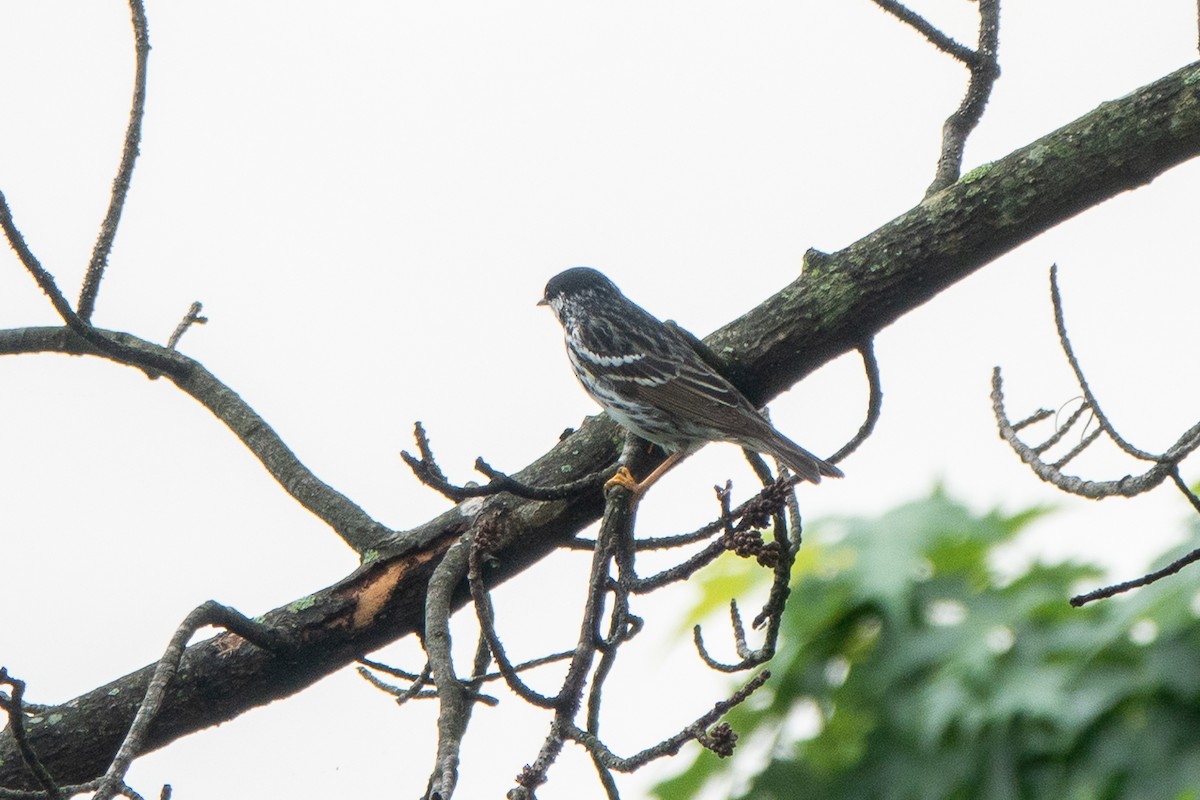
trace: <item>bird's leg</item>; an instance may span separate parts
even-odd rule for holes
[[[635,479],[627,467],[622,463],[615,475],[603,485],[606,490],[613,486],[620,486],[631,492],[636,500],[684,456],[684,452],[676,452],[668,455],[666,459],[661,463],[645,478],[640,483]]]
[[[621,465],[615,475],[606,482],[604,487],[606,491],[610,486],[621,486],[633,494],[635,501],[681,459],[687,454],[687,450],[682,450],[671,453],[645,478],[640,483],[635,479],[627,466],[630,461],[637,453],[637,449],[647,445],[646,441],[632,434],[628,434],[618,463]]]
[[[632,489],[636,495],[640,495],[646,491],[666,473],[671,468],[683,458],[686,453],[683,449],[669,454],[665,460],[660,464],[645,478]]]
[[[636,456],[636,451],[639,446],[645,446],[645,441],[630,433],[626,432],[623,448],[618,460],[619,470],[604,485],[605,490],[613,486],[621,486],[635,495],[639,494],[638,483],[626,465]]]

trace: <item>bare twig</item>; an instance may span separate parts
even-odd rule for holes
[[[104,337],[107,344],[120,344],[119,348],[105,349],[75,335],[74,328],[26,328],[0,331],[0,354],[47,352],[100,356],[116,362],[148,369],[167,368],[158,370],[183,391],[205,406],[239,438],[287,492],[303,506],[329,525],[355,552],[364,553],[390,537],[394,532],[368,516],[357,504],[317,478],[296,456],[271,427],[235,392],[219,380],[199,363],[185,356],[128,334],[92,328],[84,324],[84,329]],[[0,225],[5,220],[0,212]]]
[[[1042,408],[1023,419],[1010,425],[1014,431],[1019,431],[1028,426],[1036,423],[1055,415],[1054,411]]]
[[[455,590],[467,574],[468,560],[474,537],[470,532],[452,545],[436,568],[430,579],[426,599],[424,644],[433,681],[437,687],[439,706],[437,755],[426,793],[426,800],[450,800],[457,782],[460,747],[470,715],[471,704],[467,701],[466,692],[455,674],[451,654],[450,618],[453,607],[452,598]]]
[[[1181,476],[1177,466],[1171,473],[1171,477],[1176,486],[1189,502],[1197,513],[1200,514],[1200,499],[1187,485]]]
[[[992,404],[1001,436],[1038,477],[1065,492],[1094,499],[1115,496],[1132,497],[1150,490],[1170,476],[1176,464],[1200,446],[1200,423],[1189,429],[1162,455],[1160,460],[1140,475],[1105,481],[1090,481],[1061,472],[1055,465],[1045,463],[1034,449],[1021,441],[1008,418],[1004,406],[1003,387],[1000,368],[995,367],[993,374]]]
[[[143,370],[150,377],[154,377],[156,373],[171,368],[180,369],[181,364],[158,352],[140,352],[130,348],[115,335],[95,328],[76,314],[59,289],[52,275],[42,265],[30,249],[15,223],[3,192],[0,192],[0,227],[4,232],[9,243],[21,262],[34,278],[57,312],[71,330],[102,354]],[[38,329],[20,329],[24,332]]]
[[[12,690],[11,695],[1,707],[8,713],[9,726],[26,767],[32,772],[45,797],[55,800],[63,797],[62,791],[47,770],[30,745],[25,727],[25,718],[26,710],[22,704],[26,683],[10,675],[5,667],[0,667],[0,685],[9,685]]]
[[[1096,600],[1108,598],[1124,592],[1150,584],[1178,572],[1187,566],[1200,560],[1200,549],[1199,547],[1162,568],[1146,574],[1139,578],[1112,585],[1073,597],[1070,601],[1072,606],[1079,607]]]
[[[126,131],[121,163],[113,183],[109,206],[102,224],[83,283],[78,304],[78,315],[84,321],[89,323],[95,306],[95,300],[113,243],[127,195],[139,147],[146,96],[146,72],[149,50],[148,25],[142,0],[129,0],[135,43],[135,84],[130,115]]]
[[[200,316],[202,305],[199,301],[195,301],[190,305],[189,309],[175,329],[169,339],[167,346],[167,350],[175,350],[181,338],[193,324],[204,324],[208,321],[206,317]]]
[[[1154,454],[1133,446],[1119,435],[1099,404],[1074,353],[1065,325],[1062,300],[1057,281],[1057,265],[1052,265],[1050,272],[1050,287],[1056,327],[1062,348],[1083,393],[1083,404],[1052,436],[1038,446],[1029,446],[1018,437],[1017,430],[1033,422],[1048,418],[1053,412],[1044,409],[1015,425],[1009,421],[1004,407],[1003,388],[1000,367],[994,367],[992,397],[993,410],[1001,436],[1033,471],[1040,478],[1067,492],[1094,499],[1111,496],[1131,497],[1149,490],[1177,472],[1177,464],[1200,446],[1200,422],[1189,429],[1164,453]],[[1155,462],[1140,476],[1127,476],[1115,481],[1088,481],[1062,472],[1063,467],[1096,440],[1101,434],[1105,434],[1127,454],[1140,460]],[[1042,461],[1042,454],[1053,445],[1080,419],[1085,411],[1091,411],[1099,429],[1088,434],[1065,455],[1053,463]]]
[[[364,667],[401,679],[411,681],[416,681],[423,677],[427,680],[429,669],[428,663],[423,667],[420,673],[416,673],[364,657],[358,659],[358,663]]]
[[[498,671],[512,691],[528,703],[541,708],[553,708],[558,701],[558,696],[552,697],[540,693],[530,687],[517,675],[518,671],[509,658],[495,629],[494,610],[482,574],[481,558],[482,554],[478,536],[470,553],[468,575],[471,593],[482,635],[487,641],[497,665]],[[575,651],[571,650],[569,655],[573,656]]]
[[[686,579],[728,550],[742,548],[741,555],[758,557],[762,551],[761,538],[757,549],[746,549],[748,544],[741,536],[756,528],[764,528],[767,522],[784,504],[797,480],[794,476],[779,478],[733,511],[727,508],[727,494],[723,499],[718,491],[718,497],[722,504],[721,516],[695,533],[679,537],[665,537],[652,541],[668,543],[659,546],[674,546],[677,541],[689,539],[702,531],[709,536],[721,531],[721,536],[681,563],[645,578],[630,577],[629,588],[634,594],[645,594],[670,583]],[[635,547],[640,550],[643,540],[636,540]]]
[[[703,642],[701,625],[697,624],[693,626],[693,633],[694,643],[701,658],[708,667],[717,671],[728,673],[741,671],[750,667],[744,662],[748,657],[748,649],[746,643],[744,626],[735,600],[730,600],[730,613],[736,651],[744,661],[733,664],[727,664],[718,661],[710,655]]]
[[[864,371],[868,381],[869,396],[866,417],[855,436],[827,460],[835,464],[839,463],[855,451],[872,433],[881,415],[883,395],[879,367],[873,348],[873,338],[859,346],[858,350],[863,362]]]
[[[980,23],[976,47],[973,51],[947,35],[923,17],[896,0],[872,0],[877,6],[914,28],[936,47],[967,66],[970,76],[966,93],[958,108],[944,123],[942,146],[934,180],[926,191],[926,198],[956,182],[960,175],[966,139],[979,123],[1000,70],[997,54],[1000,13],[1000,0],[978,0]]]
[[[562,733],[564,737],[578,742],[588,749],[595,759],[607,769],[630,773],[654,759],[676,754],[685,743],[692,740],[711,743],[712,739],[706,736],[706,728],[734,707],[745,701],[752,693],[762,686],[770,676],[769,671],[762,671],[728,699],[714,704],[713,708],[678,733],[659,743],[627,758],[618,757],[596,737],[572,724],[563,727]]]
[[[93,800],[109,800],[123,789],[125,776],[134,758],[142,751],[146,737],[160,710],[169,684],[177,670],[187,643],[199,628],[211,625],[223,627],[250,643],[278,654],[287,650],[285,640],[271,627],[247,618],[235,610],[212,601],[208,601],[194,609],[184,620],[173,635],[150,680],[145,695],[127,734],[100,783]]]
[[[560,485],[548,487],[537,487],[524,484],[492,467],[481,458],[476,458],[475,469],[490,479],[488,484],[480,486],[457,486],[449,482],[433,456],[423,424],[419,421],[414,424],[414,438],[418,446],[419,458],[406,451],[401,451],[401,457],[420,481],[449,499],[457,503],[469,498],[493,496],[504,492],[527,499],[548,501],[564,499],[588,491],[600,488],[614,470],[603,470]]]
[[[1120,436],[1100,406],[1085,377],[1066,331],[1062,300],[1057,280],[1058,267],[1055,263],[1050,270],[1050,278],[1051,298],[1054,310],[1055,324],[1063,351],[1083,393],[1086,404],[1092,410],[1099,425],[1114,443],[1128,454],[1141,460],[1152,461],[1162,460],[1163,455],[1151,453],[1135,447]]]
[[[1197,548],[1157,570],[1148,573],[1139,578],[1112,585],[1073,597],[1070,602],[1073,606],[1078,607],[1098,599],[1105,599],[1121,593],[1153,583],[1163,578],[1178,572],[1187,566],[1200,560],[1200,548]],[[1177,465],[1171,469],[1171,477],[1175,485],[1188,500],[1196,512],[1200,515],[1200,499],[1187,485],[1180,475]]]
[[[559,693],[555,699],[555,716],[549,732],[534,762],[523,769],[517,779],[518,786],[509,793],[509,797],[530,797],[545,780],[545,774],[561,751],[564,739],[562,731],[574,726],[573,719],[579,708],[588,673],[594,660],[598,642],[602,640],[598,626],[603,607],[603,598],[608,588],[610,565],[622,539],[631,537],[635,511],[629,491],[621,486],[608,488],[605,509],[590,572],[587,596],[575,650]]]
[[[763,463],[756,464],[756,471],[765,484],[763,492],[784,493],[769,495],[775,500],[769,514],[773,522],[774,540],[771,544],[763,544],[759,535],[756,556],[760,564],[771,567],[773,571],[771,588],[766,602],[752,624],[756,629],[765,624],[767,628],[762,647],[751,650],[746,641],[744,625],[735,600],[731,600],[730,611],[735,649],[741,661],[733,664],[720,663],[708,653],[704,645],[700,625],[693,626],[694,643],[701,658],[709,667],[722,672],[735,672],[755,667],[770,660],[774,655],[790,588],[791,568],[801,540],[799,507],[791,481],[779,480],[770,483],[772,475]],[[725,539],[734,545],[745,536],[744,532],[727,526]],[[724,492],[717,492],[722,504],[724,518],[728,519],[728,486]],[[761,518],[754,520],[761,529],[765,520]],[[751,555],[749,550],[738,555]],[[789,526],[795,527],[789,534]]]
[[[966,139],[979,123],[995,83],[1000,74],[997,50],[1000,18],[1000,0],[978,0],[980,24],[976,49],[968,64],[970,76],[966,93],[958,108],[948,117],[943,126],[943,140],[935,176],[926,193],[927,197],[955,183],[960,176]]]
[[[1099,438],[1103,432],[1101,429],[1097,429],[1081,439],[1073,448],[1051,465],[1051,468],[1056,471],[1061,471],[1065,466]]]
[[[1040,445],[1034,447],[1033,451],[1040,455],[1058,443],[1076,423],[1089,408],[1085,401],[1068,418],[1065,423],[1059,424],[1056,419],[1056,431]],[[1014,430],[1019,430],[1024,426],[1019,423],[1013,426]],[[1039,415],[1035,414],[1030,419]]]
[[[940,50],[969,66],[976,60],[976,53],[947,35],[930,23],[926,19],[896,0],[871,0],[879,7],[915,29]]]
[[[639,633],[644,624],[642,619],[632,614],[630,609],[631,583],[637,578],[634,564],[636,552],[633,546],[632,518],[629,527],[620,533],[615,542],[613,557],[617,570],[616,580],[611,584],[612,604],[607,635],[594,643],[600,657],[593,674],[587,704],[586,729],[593,735],[599,735],[602,694],[606,680],[615,664],[619,648]],[[615,785],[606,768],[598,762],[594,762],[602,782],[610,793],[615,792]]]
[[[365,666],[357,666],[357,671],[360,676],[374,687],[395,697],[396,705],[402,705],[409,700],[426,696],[423,690],[430,680],[431,672],[427,663],[422,672],[418,674],[404,673],[398,677],[404,677],[410,680],[410,685],[404,688],[387,683],[381,679]],[[376,669],[394,669],[375,662],[363,661]],[[427,696],[436,696],[436,693],[431,693]]]

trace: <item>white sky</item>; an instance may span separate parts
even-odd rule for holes
[[[835,251],[914,205],[932,176],[942,122],[962,95],[966,71],[867,1],[724,3],[150,2],[150,94],[141,156],[95,322],[164,342],[192,300],[203,300],[210,325],[190,331],[180,346],[242,395],[319,475],[393,528],[415,526],[445,506],[413,480],[397,455],[420,418],[453,480],[468,480],[477,454],[503,470],[521,467],[596,408],[572,379],[552,316],[533,306],[548,276],[577,263],[601,268],[643,306],[705,335],[793,279],[808,246]],[[333,582],[354,568],[354,554],[279,489],[233,436],[172,385],[97,359],[27,356],[0,359],[0,531],[6,575],[0,662],[28,682],[31,701],[60,702],[156,659],[180,618],[208,597],[256,615]],[[1200,167],[1191,163],[1048,232],[897,322],[877,339],[886,397],[879,432],[845,466],[847,479],[803,490],[805,514],[875,513],[924,493],[939,479],[978,509],[1052,503],[1064,510],[1039,524],[1010,558],[1085,556],[1129,577],[1182,532],[1188,508],[1168,490],[1131,502],[1074,500],[1038,482],[996,437],[988,399],[991,366],[1004,365],[1013,416],[1077,395],[1053,334],[1046,269],[1059,263],[1069,326],[1097,393],[1128,439],[1161,450],[1195,420],[1195,225]],[[108,199],[133,86],[131,34],[123,2],[0,2],[0,74],[7,76],[0,139],[0,183],[30,244],[73,299]],[[146,794],[168,781],[182,797],[419,795],[432,762],[434,706],[396,708],[348,670],[289,700],[184,740],[137,763],[129,780]],[[1009,0],[1001,27],[1002,78],[966,156],[968,170],[1195,59],[1195,4]],[[691,720],[726,690],[676,634],[689,591],[635,608],[654,622],[611,683],[607,730],[617,750],[630,754]],[[572,638],[585,561],[577,556],[543,563],[497,593],[502,631],[522,658],[557,649]],[[507,698],[499,710],[478,710],[464,753],[460,797],[500,796],[540,744],[548,718]],[[825,368],[771,407],[778,427],[818,453],[830,453],[857,429],[866,394],[851,358]],[[642,506],[643,531],[682,531],[712,515],[711,485],[730,476],[747,493],[752,483],[732,446],[712,446],[671,475]],[[49,305],[6,247],[0,254],[0,327],[59,323]],[[540,798],[602,797],[584,757],[568,749]],[[916,5],[962,41],[974,41],[973,3],[932,0]],[[1119,477],[1135,467],[1101,452],[1078,462],[1090,477]],[[415,669],[418,651],[410,641],[380,654]],[[629,798],[654,776],[624,780]]]

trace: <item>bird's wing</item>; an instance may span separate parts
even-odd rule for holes
[[[691,336],[674,324],[664,324],[643,311],[630,313],[618,332],[607,319],[593,316],[579,332],[574,345],[575,355],[595,380],[608,382],[621,394],[638,398],[683,420],[727,435],[760,434],[769,427],[746,398],[697,353],[691,343]]]
[[[696,353],[688,339],[676,325],[664,325],[662,331],[667,335],[668,347],[661,339],[652,353],[648,348],[641,350],[646,356],[622,366],[612,377],[618,381],[624,382],[632,394],[650,404],[694,424],[729,435],[758,434],[769,427],[741,392]]]

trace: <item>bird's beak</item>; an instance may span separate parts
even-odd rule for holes
[[[543,297],[543,298],[537,301],[536,305],[539,306],[547,306],[548,304],[547,300]]]

